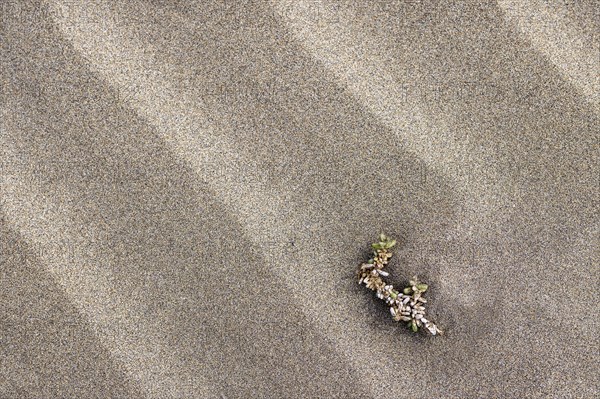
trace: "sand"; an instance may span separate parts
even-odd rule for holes
[[[1,35],[0,236],[0,398],[112,397],[177,398],[592,398],[598,394],[598,210],[599,166],[598,125],[598,8],[591,2],[466,2],[461,5],[422,1],[392,2],[234,1],[97,1],[86,3],[54,0],[3,2]],[[399,286],[415,274],[430,284],[428,312],[446,333],[442,338],[413,333],[391,320],[385,306],[354,280],[355,270],[367,258],[369,245],[381,231],[399,240],[388,278]]]

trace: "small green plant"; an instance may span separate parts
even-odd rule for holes
[[[392,318],[396,321],[406,322],[408,326],[413,332],[417,332],[423,326],[427,331],[433,335],[442,334],[442,331],[431,321],[426,318],[425,305],[427,301],[422,295],[429,289],[428,285],[419,282],[416,276],[409,281],[409,285],[400,292],[395,289],[392,284],[387,284],[383,278],[390,274],[382,269],[388,264],[393,254],[391,250],[396,244],[395,240],[391,239],[383,234],[381,234],[378,242],[372,244],[373,252],[373,257],[361,265],[358,274],[359,284],[364,284],[369,289],[375,291],[378,298],[384,300],[389,307]]]

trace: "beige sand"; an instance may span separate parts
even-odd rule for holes
[[[361,398],[590,398],[598,394],[598,212],[598,65],[598,8],[591,3],[549,5],[545,2],[452,5],[423,1],[369,3],[297,1],[144,2],[99,0],[85,6],[76,1],[15,1],[2,4],[2,119],[0,141],[0,397]],[[442,338],[415,335],[390,320],[386,307],[354,282],[354,270],[367,254],[368,244],[382,231],[399,238],[399,246],[388,271],[398,285],[416,273],[431,285],[429,311],[447,334]]]

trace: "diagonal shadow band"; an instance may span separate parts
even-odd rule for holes
[[[177,84],[168,80],[172,75],[174,80],[186,82],[177,71],[171,74],[178,64],[171,65],[161,62],[168,57],[160,52],[150,61],[137,50],[116,57],[120,63],[133,63],[125,57],[133,57],[137,65],[146,65],[151,72],[150,77],[140,79],[121,68],[109,69],[115,67],[106,57],[116,55],[97,51],[102,48],[113,52],[116,46],[109,46],[101,40],[115,40],[115,37],[89,36],[90,32],[82,32],[78,26],[74,37],[91,61],[91,67],[111,72],[119,82],[146,82],[138,86],[143,90],[132,96],[136,109],[152,120],[152,125],[168,132],[163,134],[192,164],[206,158],[207,164],[197,163],[195,171],[202,175],[237,214],[242,216],[251,228],[252,235],[274,239],[264,241],[261,249],[270,255],[271,262],[285,250],[275,237],[289,237],[298,233],[296,259],[303,268],[288,269],[288,262],[273,262],[270,268],[288,274],[285,283],[294,287],[291,294],[300,299],[302,312],[311,311],[311,318],[319,319],[322,334],[335,342],[335,346],[353,358],[353,364],[368,369],[370,361],[359,360],[364,357],[375,361],[369,348],[355,347],[368,332],[362,327],[346,326],[347,314],[354,320],[361,320],[360,311],[348,310],[348,300],[355,302],[353,291],[339,289],[339,275],[349,275],[347,264],[331,260],[327,255],[327,243],[314,237],[327,237],[338,242],[344,242],[351,249],[353,237],[335,236],[341,232],[349,231],[355,233],[361,226],[360,211],[374,218],[381,217],[381,209],[390,204],[390,209],[399,209],[386,220],[388,227],[413,217],[423,220],[434,220],[443,226],[443,221],[452,210],[445,201],[452,197],[442,179],[434,178],[432,187],[422,188],[419,184],[422,174],[411,174],[404,166],[418,159],[396,148],[396,152],[403,161],[384,166],[383,172],[366,162],[367,172],[361,171],[358,182],[364,182],[366,188],[348,200],[334,201],[336,185],[350,195],[356,182],[342,173],[343,158],[349,155],[360,154],[359,162],[373,161],[377,166],[380,158],[369,154],[363,154],[352,147],[336,157],[335,167],[319,166],[319,172],[330,174],[332,189],[326,191],[322,181],[307,172],[305,187],[310,191],[314,184],[318,189],[308,193],[315,203],[309,207],[304,198],[276,190],[277,174],[254,172],[239,160],[239,153],[246,150],[230,145],[230,136],[236,132],[221,126],[210,133],[189,129],[189,120],[193,120],[196,104],[205,104],[192,93],[178,89]],[[129,49],[145,49],[144,53],[151,54],[157,50],[154,46],[139,42],[144,36],[132,33],[130,23],[121,21],[127,28],[126,33],[118,30],[119,40],[133,41],[140,46],[130,46]],[[369,167],[376,177],[389,178],[384,168],[391,168],[392,184],[379,186],[379,192],[368,185],[372,177],[367,175]],[[224,147],[216,147],[212,159],[206,155],[206,151],[198,146],[198,140],[218,141]],[[244,159],[251,159],[261,172],[267,170],[269,158],[254,156],[249,153]],[[348,218],[342,214],[334,215],[329,209],[339,205],[347,206],[354,217]],[[277,154],[308,167],[304,156],[293,156],[293,152]],[[311,144],[309,149],[322,159],[329,159],[327,151]],[[260,204],[285,206],[288,213],[261,208]],[[417,189],[408,193],[394,188],[394,182]],[[367,125],[372,133],[381,133],[380,127],[371,119]],[[365,146],[355,139],[356,144],[368,152],[381,150],[375,145]],[[324,209],[321,199],[324,192],[332,199]],[[226,127],[230,116],[227,112],[219,122]],[[238,191],[243,193],[244,202],[240,202],[240,196],[231,194]],[[382,350],[387,340],[398,339],[388,337],[380,343]],[[348,222],[354,223],[356,227],[348,231]],[[360,136],[360,125],[352,131]],[[219,107],[210,110],[220,116]],[[93,28],[93,24],[83,23],[86,28]],[[285,118],[289,114],[278,114],[278,118]],[[401,202],[407,196],[414,201]],[[180,53],[184,54],[188,48],[183,47]],[[304,205],[294,210],[294,204]],[[134,75],[143,74],[139,68]],[[179,110],[182,115],[178,116],[174,109]],[[284,220],[291,215],[295,216],[288,221]],[[256,138],[260,144],[262,134]],[[132,15],[157,15],[134,13]],[[408,172],[404,176],[396,172]],[[202,88],[203,84],[191,85]],[[316,137],[318,143],[324,138]],[[254,209],[248,204],[256,204]],[[405,210],[409,215],[402,215]]]
[[[4,200],[10,205],[9,217],[29,239],[45,247],[64,251],[71,263],[67,265],[51,264],[49,269],[61,271],[56,278],[69,282],[68,274],[83,274],[104,268],[111,276],[107,290],[116,292],[134,307],[129,313],[163,332],[162,340],[181,362],[170,373],[201,370],[222,390],[226,388],[243,397],[262,392],[290,397],[324,391],[322,380],[346,381],[334,391],[345,392],[347,397],[364,396],[351,377],[353,371],[339,361],[329,345],[293,303],[253,244],[245,240],[243,231],[215,197],[181,161],[164,146],[150,127],[121,105],[111,90],[97,80],[82,64],[80,57],[54,33],[48,23],[30,16],[37,27],[25,37],[13,35],[9,46],[14,57],[3,69],[11,75],[10,127],[3,138],[18,150],[7,154],[3,165],[14,186],[8,186]],[[45,224],[57,225],[60,236],[48,237],[42,232]],[[295,378],[293,386],[282,385],[278,378],[283,374]],[[30,214],[36,208],[54,210],[45,216]],[[57,259],[53,253],[45,253],[45,261],[51,263]],[[78,289],[94,294],[98,287],[85,286]],[[50,61],[56,63],[62,72],[46,67]],[[111,322],[109,309],[101,318]],[[314,369],[324,377],[315,379]],[[98,326],[92,314],[90,324]]]
[[[0,384],[0,392],[3,397],[96,397],[100,396],[140,398],[144,397],[134,382],[129,379],[125,370],[111,359],[111,355],[98,341],[92,328],[50,273],[46,272],[41,259],[21,235],[11,227],[2,212],[0,216],[0,287],[0,321],[0,352],[3,379]]]

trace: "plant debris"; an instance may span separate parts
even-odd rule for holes
[[[372,244],[373,252],[374,256],[365,263],[361,264],[358,274],[359,284],[364,284],[369,289],[375,291],[378,298],[384,300],[390,307],[390,311],[392,318],[396,321],[406,322],[409,328],[415,333],[422,327],[433,335],[441,335],[442,331],[431,321],[426,318],[425,305],[428,301],[422,296],[428,289],[428,285],[419,282],[416,276],[411,279],[408,286],[404,288],[401,292],[396,290],[392,285],[385,282],[383,277],[388,277],[389,273],[383,270],[392,256],[391,248],[395,246],[396,241],[389,238],[382,233],[379,238],[379,242]]]

